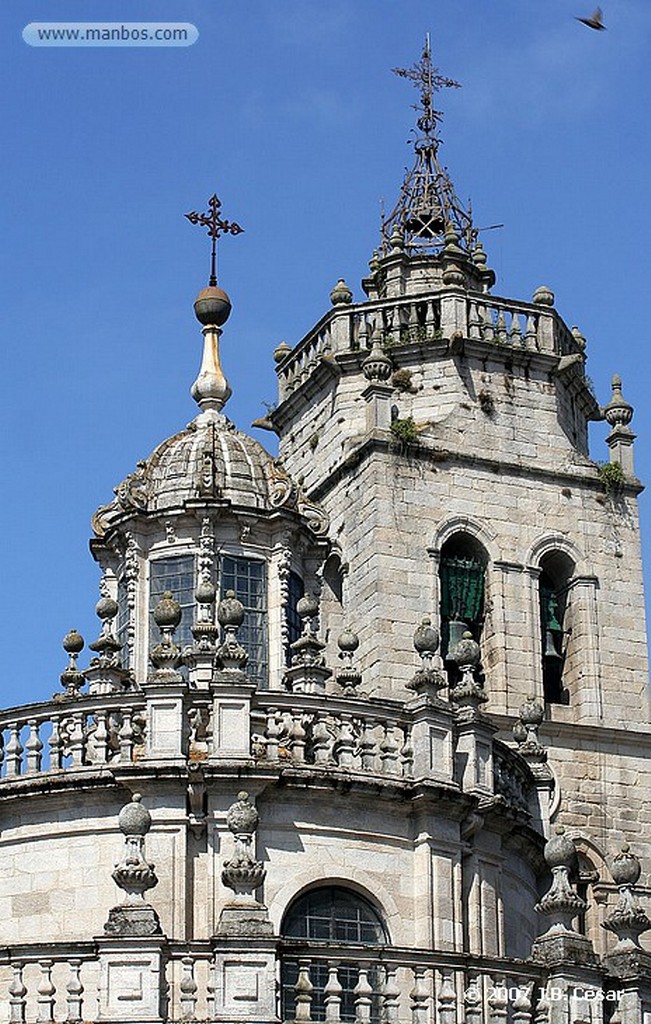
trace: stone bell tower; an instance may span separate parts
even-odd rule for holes
[[[495,280],[470,211],[461,202],[439,157],[441,113],[432,104],[438,88],[457,85],[433,68],[428,46],[416,67],[396,72],[416,84],[420,97],[413,167],[406,175],[395,207],[383,223],[379,248],[373,254],[361,302],[341,279],[330,293],[332,307],[293,349],[284,343],[275,350],[280,398],[270,423],[280,436],[280,454],[288,469],[329,513],[338,550],[330,565],[330,607],[355,609],[353,626],[360,638],[358,660],[371,693],[402,698],[411,667],[409,624],[427,610],[442,632],[442,664],[450,676],[459,671],[447,655],[466,630],[479,644],[490,715],[508,733],[523,703],[532,698],[545,708],[540,735],[555,749],[548,759],[564,824],[598,831],[600,844],[624,841],[648,813],[638,795],[651,780],[639,747],[648,719],[646,640],[637,499],[642,486],[634,473],[632,412],[615,375],[611,400],[602,408],[585,373],[586,340],[578,328],[565,325],[549,287],[537,287],[530,300],[514,300],[494,293]],[[609,461],[594,461],[588,450],[588,422],[604,419],[609,423]],[[601,851],[587,858],[599,874]],[[395,651],[389,672],[382,651]]]

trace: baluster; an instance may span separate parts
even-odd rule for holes
[[[26,766],[28,772],[40,772],[42,765],[42,757],[43,743],[40,738],[39,731],[39,724],[35,719],[31,719],[28,723],[30,733],[25,745],[26,755]]]
[[[525,330],[524,341],[525,346],[529,348],[538,349],[539,347],[538,341],[537,326],[536,322],[533,316],[529,315],[527,318]]]
[[[426,982],[426,968],[422,967],[413,967],[414,979],[414,983],[410,993],[411,1007],[411,1015],[412,1024],[427,1024],[429,1017],[429,1005],[430,997],[429,988]]]
[[[513,1014],[512,1016],[513,1024],[531,1024],[532,1020],[532,1003],[530,997],[532,989],[532,983],[520,983],[518,994],[513,1004]]]
[[[400,774],[399,753],[400,748],[395,737],[395,730],[396,726],[395,722],[387,720],[384,724],[385,735],[380,745],[380,756],[382,764],[382,773],[388,775],[395,775]]]
[[[289,731],[289,740],[288,744],[292,761],[296,764],[302,764],[305,760],[305,744],[306,732],[302,724],[302,717],[300,712],[291,712],[292,721]]]
[[[21,963],[13,963],[11,966],[13,974],[12,980],[9,986],[10,1024],[24,1024],[25,1020],[27,989],[23,980],[23,973],[24,965]]]
[[[131,712],[125,709],[122,716],[122,723],[118,733],[120,752],[120,761],[125,762],[131,762],[133,758],[133,730],[131,720]]]
[[[69,746],[71,757],[71,767],[81,766],[84,762],[84,715],[80,711],[71,715],[71,726],[69,736]]]
[[[495,336],[495,330],[493,321],[492,310],[490,307],[486,306],[484,310],[484,321],[482,333],[485,341],[490,342],[494,340]]]
[[[194,974],[194,960],[190,957],[184,957],[181,962],[183,969],[183,974],[180,983],[180,1001],[182,1020],[194,1020],[196,1015],[197,995],[198,986]]]
[[[342,986],[339,981],[338,974],[338,965],[336,963],[328,966],[328,979],[324,989],[325,1017],[325,1021],[338,1023],[341,1019],[340,1015]]]
[[[376,772],[377,743],[373,735],[373,730],[375,723],[373,719],[367,718],[362,721],[362,729],[358,745],[362,771],[371,772]]]
[[[505,978],[498,980],[493,980],[490,989],[490,995],[488,1001],[490,1013],[489,1021],[493,1024],[504,1024],[508,1016],[508,986]]]
[[[355,1024],[369,1024],[371,1017],[372,1002],[373,990],[368,978],[370,966],[368,963],[359,963],[359,969],[358,980],[353,991],[354,996],[355,1014]]]
[[[346,715],[342,715],[339,721],[337,739],[334,746],[334,754],[338,767],[345,769],[349,769],[353,767],[355,743],[355,738],[350,717]]]
[[[53,716],[52,721],[52,731],[48,742],[50,750],[50,769],[61,769],[63,760],[63,745],[59,727],[60,721],[58,716]]]
[[[266,760],[272,762],[278,761],[279,756],[279,739],[282,732],[282,728],[278,719],[278,713],[276,708],[270,708],[267,713],[267,722],[264,735],[266,754]]]
[[[468,319],[469,337],[472,339],[481,339],[481,328],[482,324],[477,305],[474,301],[471,301],[469,308]]]
[[[317,712],[313,729],[313,741],[314,763],[319,766],[324,767],[332,763],[333,737],[331,732],[327,725],[328,713],[324,710]]]
[[[546,986],[540,988],[540,997],[537,1004],[534,1020],[536,1024],[550,1024],[551,1005],[548,996]],[[611,1024],[615,1024],[615,1017],[611,1017]]]
[[[41,978],[37,990],[38,1015],[36,1020],[41,1024],[46,1024],[54,1021],[54,1012],[55,994],[56,990],[51,977],[53,962],[52,960],[44,960],[39,962],[39,966],[41,971]]]
[[[458,1019],[457,1014],[457,1000],[456,989],[454,981],[454,976],[452,972],[444,972],[442,976],[441,984],[438,991],[437,1006],[439,1024],[457,1024]]]
[[[387,1024],[399,1024],[399,1013],[400,991],[397,981],[397,968],[388,966],[384,968],[385,976],[381,991],[382,996],[383,1020]]]
[[[207,1001],[207,1010],[209,1017],[216,1018],[217,1014],[216,979],[217,965],[215,961],[209,964],[207,984],[206,983]]]
[[[518,312],[512,312],[511,317],[511,323],[509,333],[509,337],[511,344],[518,345],[522,345],[523,340],[521,327]]]
[[[1,774],[5,756],[4,745],[4,738],[2,728],[0,728],[0,774]]]
[[[508,339],[505,316],[504,312],[501,308],[498,312],[495,328],[495,334],[496,340],[500,343],[506,343]]]
[[[79,1024],[83,1021],[82,1008],[82,1000],[84,989],[80,976],[82,960],[72,958],[69,962],[70,976],[66,987],[67,997],[67,1009],[68,1007],[67,1020],[68,1024]]]
[[[298,978],[295,987],[295,1022],[311,1021],[311,1005],[312,1001],[313,985],[310,978],[310,960],[307,958],[300,958],[298,962],[299,966]]]
[[[12,777],[20,775],[22,759],[23,747],[20,740],[21,723],[14,723],[9,726],[11,735],[5,749],[5,755],[6,777]]]
[[[402,773],[405,778],[413,778],[414,751],[412,741],[412,728],[410,724],[403,727],[404,739],[400,753],[402,761]]]
[[[465,1024],[483,1024],[481,981],[477,976],[468,979],[468,983],[464,992]]]
[[[93,752],[93,760],[97,763],[106,763],[108,759],[108,739],[109,735],[107,727],[107,714],[102,712],[96,712],[96,727],[92,736]]]

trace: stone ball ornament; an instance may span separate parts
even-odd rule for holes
[[[213,285],[207,287],[200,291],[194,303],[194,311],[197,319],[203,326],[221,326],[228,320],[232,307],[229,297],[225,291],[219,287]]]
[[[245,610],[243,604],[237,599],[233,590],[227,590],[225,598],[220,601],[218,608],[217,617],[221,626],[225,627],[229,626],[238,627],[242,624],[244,617]]]
[[[232,833],[242,835],[252,835],[255,831],[259,822],[259,815],[254,805],[250,802],[248,792],[243,790],[238,793],[236,801],[229,808],[226,816],[227,826]]]
[[[117,616],[118,608],[117,602],[112,597],[104,596],[97,602],[95,610],[97,615],[101,621],[109,621]]]
[[[339,649],[342,653],[353,654],[358,648],[360,643],[359,638],[356,633],[349,629],[345,629],[339,636],[337,642]]]
[[[130,802],[123,806],[118,816],[118,823],[120,828],[124,835],[141,836],[146,835],[150,828],[152,821],[151,816],[147,809],[141,804],[142,796],[138,793],[134,793]]]
[[[536,727],[541,725],[544,719],[544,706],[534,697],[529,697],[520,707],[519,712],[522,723],[526,726],[531,726]]]
[[[67,654],[78,655],[83,650],[85,643],[83,636],[74,629],[71,629],[66,635],[63,640],[62,645]]]
[[[571,870],[575,865],[577,856],[576,848],[572,840],[566,835],[563,826],[558,826],[555,831],[555,835],[551,837],[545,845],[543,853],[546,862],[550,869],[561,867]]]
[[[554,305],[555,297],[554,292],[548,287],[543,285],[537,288],[533,295],[532,300],[533,304],[551,307]]]
[[[624,844],[621,848],[621,850],[613,859],[611,866],[611,875],[614,881],[617,886],[632,886],[636,885],[640,877],[641,871],[641,865],[639,859],[631,852],[629,844]]]
[[[463,633],[461,640],[454,647],[450,653],[449,657],[461,668],[467,667],[474,668],[479,664],[480,656],[480,650],[479,646],[473,638],[471,632],[467,630]]]
[[[419,655],[428,654],[434,654],[438,648],[439,644],[439,632],[437,628],[432,626],[430,617],[424,617],[421,623],[414,632],[413,643],[415,649]]]
[[[342,305],[348,305],[352,303],[353,294],[351,290],[343,278],[340,278],[330,293],[330,300],[333,306]]]
[[[216,599],[216,589],[212,582],[205,580],[199,581],[199,583],[195,591],[195,597],[198,603],[201,604],[208,605],[213,604]]]
[[[174,599],[171,591],[165,591],[161,599],[156,606],[153,613],[156,624],[160,627],[177,627],[181,619],[181,608],[178,602]]]
[[[318,612],[319,606],[318,600],[312,595],[306,594],[298,600],[296,608],[298,616],[303,620],[312,618],[316,616]]]

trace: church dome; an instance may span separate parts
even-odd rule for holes
[[[165,440],[114,489],[116,497],[110,504],[99,507],[91,522],[96,536],[102,537],[118,522],[135,514],[161,514],[183,509],[187,502],[213,500],[249,510],[270,512],[280,507],[296,511],[307,518],[313,533],[324,534],[327,528],[327,518],[323,512],[307,500],[285,471],[281,463],[267,452],[256,440],[241,432],[223,415],[205,411],[185,429]]]

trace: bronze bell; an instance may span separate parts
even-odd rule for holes
[[[558,651],[555,638],[555,631],[548,629],[545,632],[545,648],[543,653],[543,657],[549,660],[562,661],[562,656]]]

